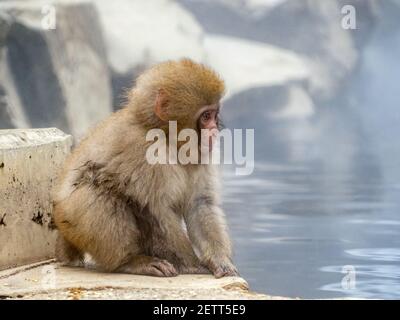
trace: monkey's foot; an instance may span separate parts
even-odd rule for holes
[[[166,260],[160,259],[155,257],[145,256],[137,256],[129,263],[121,267],[118,271],[128,273],[140,275],[156,276],[161,277],[171,277],[179,275],[175,268],[171,263]]]
[[[212,272],[216,278],[228,277],[233,276],[239,276],[239,274],[235,266],[229,261],[219,262],[221,263],[210,262],[209,267]]]
[[[218,267],[217,268],[214,272],[214,276],[217,278],[228,277],[234,277],[239,276],[239,274],[236,268],[237,267],[232,266],[222,265]]]

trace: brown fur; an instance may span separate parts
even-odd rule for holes
[[[171,61],[157,65],[141,75],[132,91],[127,107],[112,115],[92,130],[71,155],[65,165],[54,194],[54,219],[60,233],[56,256],[65,263],[74,263],[74,259],[80,262],[84,253],[89,253],[103,270],[162,276],[172,276],[180,272],[204,272],[206,267],[218,277],[237,274],[231,262],[231,248],[223,213],[219,206],[217,185],[218,181],[216,169],[211,165],[150,165],[144,157],[149,143],[144,139],[149,128],[165,127],[165,123],[155,116],[154,106],[157,95],[162,89],[167,98],[165,102],[169,120],[177,120],[183,127],[196,128],[196,120],[192,117],[201,106],[219,102],[225,88],[222,81],[211,69],[186,59],[175,62]],[[187,231],[181,226],[185,222]]]
[[[170,61],[156,65],[140,75],[136,81],[136,87],[130,92],[130,107],[134,110],[136,118],[148,128],[166,128],[167,123],[158,119],[154,113],[154,102],[159,91],[162,90],[168,98],[167,105],[167,112],[168,116],[166,120],[177,120],[179,127],[195,128],[195,120],[193,116],[200,107],[217,103],[223,95],[225,88],[224,83],[214,71],[201,64],[198,64],[188,59],[184,59],[180,61]]]

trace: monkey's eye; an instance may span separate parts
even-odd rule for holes
[[[201,117],[201,121],[204,122],[209,122],[211,120],[211,116],[212,116],[210,111],[205,111],[207,112],[202,113]]]

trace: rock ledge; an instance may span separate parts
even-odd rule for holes
[[[210,275],[182,275],[172,278],[162,278],[124,274],[102,273],[94,270],[79,268],[63,267],[51,260],[12,269],[5,270],[0,272],[0,299],[71,299],[75,300],[86,299],[132,299],[136,300],[149,299],[170,299],[174,300],[191,299],[249,299],[253,300],[284,299],[281,297],[274,297],[249,291],[247,282],[239,277],[216,279]]]

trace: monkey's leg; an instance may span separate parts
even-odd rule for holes
[[[84,264],[83,254],[75,247],[70,243],[59,233],[57,238],[56,245],[56,259],[64,265],[75,266],[83,266]]]
[[[176,275],[176,269],[167,261],[143,255],[139,242],[139,233],[130,204],[109,194],[97,195],[95,189],[83,186],[74,191],[68,198],[56,204],[55,209],[55,221],[59,230],[67,241],[81,252],[86,252],[90,254],[101,269],[111,272],[125,272],[145,275],[164,276],[171,276]]]
[[[155,210],[151,211],[158,221],[159,230],[154,230],[155,236],[153,250],[154,254],[159,257],[167,260],[173,263],[180,273],[204,273],[205,271],[201,266],[199,258],[196,256],[189,238],[183,228],[181,220],[177,214],[167,206],[164,204],[162,212]]]

